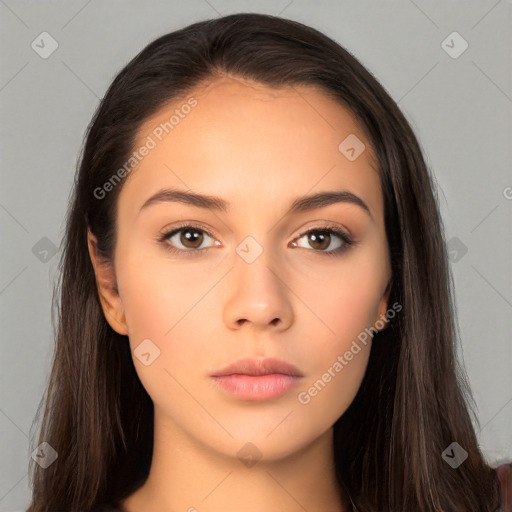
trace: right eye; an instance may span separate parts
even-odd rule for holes
[[[213,239],[213,236],[206,230],[197,226],[187,224],[173,229],[161,235],[160,241],[165,244],[168,250],[175,254],[189,253],[189,255],[196,255],[211,247],[200,247],[206,237],[204,235]],[[179,247],[180,243],[183,248]],[[178,244],[178,248],[174,247]]]

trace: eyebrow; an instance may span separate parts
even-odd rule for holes
[[[208,209],[223,212],[228,212],[230,207],[229,203],[220,197],[189,192],[166,188],[159,191],[147,199],[141,207],[139,213],[153,204],[169,202],[176,202],[186,204],[198,208]],[[312,195],[299,197],[293,201],[286,215],[299,213],[323,207],[337,203],[348,203],[357,205],[363,209],[373,220],[372,214],[367,204],[358,196],[348,191],[343,190],[339,191],[330,191],[320,192]]]

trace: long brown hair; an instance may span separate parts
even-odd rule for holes
[[[27,512],[90,511],[106,503],[114,506],[142,485],[149,473],[153,443],[153,403],[136,375],[127,338],[115,332],[106,321],[101,307],[87,244],[87,229],[96,236],[100,257],[111,263],[116,239],[116,203],[122,182],[100,199],[96,193],[129,158],[140,125],[164,105],[183,97],[196,86],[223,74],[250,79],[273,87],[300,85],[315,87],[350,109],[366,134],[378,164],[385,207],[385,223],[392,263],[393,281],[389,301],[401,303],[402,309],[388,328],[375,336],[365,377],[354,401],[333,427],[337,480],[347,491],[355,509],[362,512],[493,511],[499,506],[497,479],[481,454],[472,421],[474,403],[463,369],[457,365],[456,347],[459,334],[454,312],[453,286],[434,184],[413,131],[393,99],[356,58],[329,37],[301,23],[269,15],[241,13],[196,23],[152,41],[119,72],[102,100],[88,128],[69,207],[59,277],[54,297],[59,295],[55,353],[47,391],[41,403],[44,408],[38,443],[48,442],[58,454],[57,460],[45,469],[32,462],[33,500]],[[459,467],[453,469],[440,454],[455,440],[469,455]]]

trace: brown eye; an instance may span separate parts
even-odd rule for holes
[[[318,252],[316,253],[328,256],[336,256],[341,255],[352,246],[356,243],[355,242],[350,235],[333,226],[327,226],[321,228],[311,229],[303,233],[291,244],[295,247],[299,247],[309,249],[313,249],[313,253]],[[301,239],[307,237],[306,243],[303,245],[298,243]],[[334,243],[334,248],[326,249],[332,245]]]
[[[185,247],[195,249],[199,248],[203,240],[203,234],[199,230],[193,229],[182,229],[181,234],[179,238],[180,243],[182,243]]]
[[[331,241],[331,237],[328,231],[311,231],[308,235],[308,239],[309,239],[308,243],[315,249],[321,250],[325,250],[329,245]]]
[[[169,249],[184,252],[192,252],[196,253],[208,248],[209,247],[201,247],[206,238],[213,238],[210,234],[203,229],[192,226],[183,226],[168,233],[163,236],[162,241],[165,241],[170,246]]]

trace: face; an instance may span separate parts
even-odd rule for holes
[[[107,320],[116,331],[128,335],[137,374],[155,404],[155,422],[173,432],[184,432],[194,443],[233,457],[249,440],[269,460],[291,455],[327,432],[353,401],[365,373],[372,339],[361,335],[385,315],[391,274],[379,176],[363,131],[348,110],[314,89],[303,87],[277,89],[225,77],[191,92],[184,100],[162,109],[139,129],[137,147],[152,147],[127,177],[118,198],[117,231],[114,265],[119,295],[102,291],[102,303]],[[266,377],[271,394],[254,384],[256,377],[246,377],[246,393],[227,390],[238,378],[215,380],[211,375],[241,358],[276,358],[296,366],[301,377]],[[224,208],[202,207],[181,201],[155,200],[143,204],[164,189],[214,196],[225,202]],[[290,208],[298,198],[324,192],[335,193],[346,191],[353,200],[309,204],[309,208]],[[175,114],[172,128],[165,124]]]

